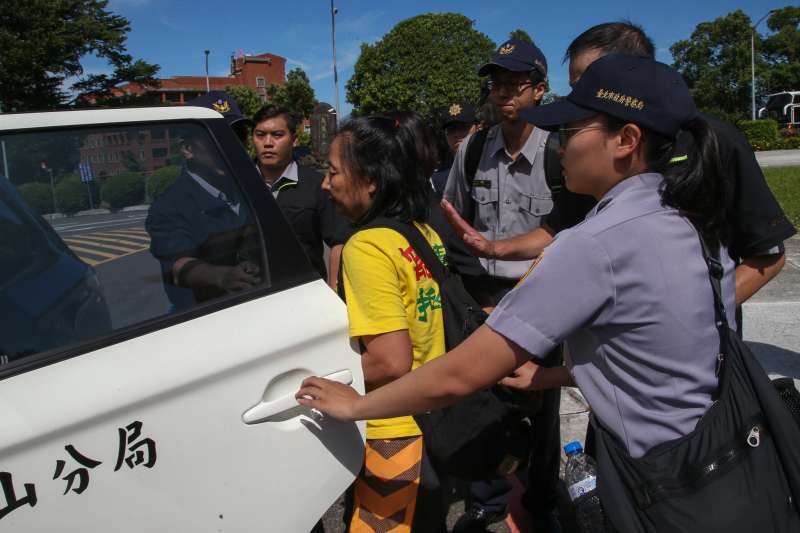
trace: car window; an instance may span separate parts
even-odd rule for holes
[[[0,303],[7,318],[0,327],[0,371],[50,350],[64,349],[157,319],[215,306],[236,297],[274,287],[274,274],[287,268],[271,269],[270,261],[288,260],[286,250],[273,248],[286,238],[265,238],[255,211],[218,143],[203,124],[190,122],[21,133],[0,136],[4,158],[0,163],[0,276]],[[281,218],[272,213],[268,230],[292,235]],[[303,268],[308,263],[300,253]]]

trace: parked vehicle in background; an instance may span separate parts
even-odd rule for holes
[[[780,127],[786,127],[790,126],[795,127],[800,126],[800,91],[786,91],[768,95],[766,105],[758,110],[758,119],[772,119],[777,121]]]

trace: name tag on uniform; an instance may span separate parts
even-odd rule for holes
[[[477,180],[473,180],[473,187],[476,187],[491,188],[491,180],[484,180],[486,179],[479,180],[475,179]]]

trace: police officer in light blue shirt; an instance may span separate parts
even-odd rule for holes
[[[725,251],[725,209],[716,136],[699,114],[680,74],[669,66],[644,58],[612,54],[592,62],[565,100],[528,111],[523,118],[560,133],[566,185],[574,192],[593,195],[599,202],[583,223],[558,234],[517,286],[499,304],[486,323],[455,349],[401,378],[362,397],[346,386],[318,378],[308,378],[298,392],[299,402],[345,421],[396,416],[439,408],[498,381],[506,385],[529,390],[572,385],[579,386],[599,422],[615,435],[632,456],[639,457],[658,444],[690,433],[711,404],[718,385],[716,366],[720,340],[715,321],[714,296],[699,236],[713,249],[719,250],[723,268],[722,297],[732,325],[735,289],[732,263]],[[675,138],[681,130],[693,135],[697,151],[689,166],[676,170],[668,164],[675,151]],[[564,340],[570,351],[564,368],[544,368],[532,363]]]

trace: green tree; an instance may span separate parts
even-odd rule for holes
[[[451,13],[432,13],[413,17],[400,22],[376,44],[363,44],[352,78],[347,82],[347,100],[354,105],[356,114],[366,114],[397,109],[415,111],[429,117],[453,100],[478,101],[480,80],[477,74],[479,66],[489,60],[495,45],[486,35],[474,29],[472,20],[462,15]]]
[[[527,42],[533,44],[534,42],[527,32],[521,29],[517,29],[509,33],[509,39],[516,39]]]
[[[751,32],[752,20],[740,9],[709,22],[703,22],[697,25],[690,39],[676,42],[670,49],[675,60],[674,65],[683,75],[692,91],[696,104],[705,112],[734,121],[751,118]],[[790,6],[775,11],[768,19],[767,26],[773,33],[767,37],[755,32],[755,46],[756,94],[759,99],[768,93],[800,89],[800,30],[800,7]]]
[[[697,25],[689,40],[681,40],[669,47],[675,60],[674,65],[683,75],[699,108],[704,111],[722,118],[735,120],[747,118],[750,107],[751,89],[750,48],[750,34],[751,20],[743,11],[738,10],[709,22],[703,22]],[[765,62],[759,55],[756,59],[756,71],[759,76],[764,70]],[[760,46],[760,37],[756,36],[757,40],[756,46]]]
[[[242,114],[247,117],[252,118],[255,113],[264,105],[264,102],[258,94],[253,89],[248,86],[240,85],[227,86],[225,89],[235,100]]]
[[[316,104],[315,94],[313,89],[305,72],[299,68],[295,68],[288,72],[285,84],[270,84],[267,88],[267,95],[270,102],[287,108],[299,119],[305,119],[310,117]]]
[[[93,98],[82,102],[107,100],[112,97],[111,88],[123,81],[134,81],[149,85],[158,84],[154,78],[160,67],[133,58],[126,51],[126,39],[131,27],[128,20],[107,10],[108,0],[3,0],[0,19],[0,105],[3,111],[17,111],[50,109],[76,101],[62,87],[67,78],[81,77],[71,88],[83,94],[91,93]],[[85,76],[81,59],[88,54],[107,60],[113,69],[113,74],[93,74]]]
[[[774,93],[786,90],[800,90],[800,29],[800,6],[788,6],[774,12],[767,20],[767,26],[774,33],[763,40],[763,51],[770,68],[761,73],[761,84],[756,88],[763,89],[764,94]]]

